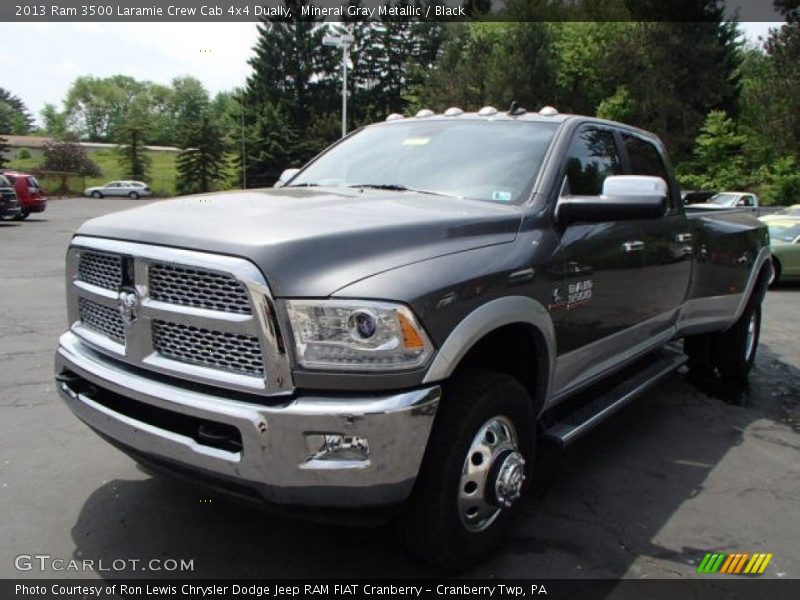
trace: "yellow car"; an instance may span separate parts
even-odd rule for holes
[[[776,214],[763,217],[760,219],[767,224],[769,230],[771,250],[773,257],[774,275],[772,283],[780,281],[800,280],[800,216],[795,216],[783,214]]]

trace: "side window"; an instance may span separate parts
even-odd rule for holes
[[[623,133],[622,136],[631,165],[633,175],[644,175],[661,177],[670,187],[670,204],[672,204],[672,191],[670,183],[670,178],[665,164],[661,155],[655,145],[641,138]]]
[[[743,196],[741,201],[742,205],[747,207],[751,207],[755,206],[755,204],[754,199],[752,195],[747,195]]]
[[[614,140],[613,134],[609,131],[591,128],[580,130],[573,140],[568,153],[567,172],[568,194],[573,195],[597,196],[602,194],[603,182],[607,176],[622,174],[621,163]]]

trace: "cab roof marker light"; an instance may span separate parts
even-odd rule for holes
[[[452,107],[447,109],[444,113],[445,118],[446,117],[450,117],[459,116],[463,114],[465,112],[460,108],[456,107]]]
[[[498,110],[492,106],[483,106],[478,113],[479,116],[492,116],[497,114]]]
[[[433,116],[435,114],[433,110],[427,109],[422,109],[416,114],[416,118],[425,118]]]
[[[557,109],[549,105],[544,107],[539,111],[539,115],[547,117],[554,116],[558,115],[559,113]]]
[[[387,115],[386,122],[390,121],[401,120],[405,118],[402,114],[397,113],[393,113],[388,116]]]

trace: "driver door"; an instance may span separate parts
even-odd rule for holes
[[[563,286],[555,291],[551,310],[564,311],[558,338],[559,357],[556,375],[556,391],[566,393],[618,362],[639,339],[630,336],[630,330],[642,322],[644,311],[642,304],[643,293],[650,283],[642,277],[644,244],[642,221],[621,220],[616,221],[585,223],[571,223],[565,226],[561,236],[561,249],[566,262],[566,278]],[[575,132],[568,151],[562,195],[585,196],[601,196],[605,177],[624,173],[617,138],[612,129],[593,125],[584,125]]]

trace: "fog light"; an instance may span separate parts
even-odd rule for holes
[[[312,453],[311,460],[336,461],[367,461],[369,457],[369,447],[367,437],[330,433],[307,435],[307,441]]]

